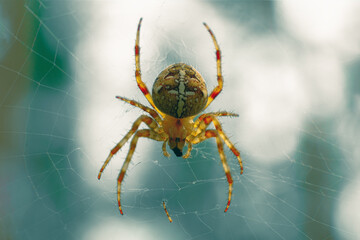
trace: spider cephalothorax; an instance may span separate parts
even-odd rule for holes
[[[228,201],[225,209],[225,213],[229,208],[231,199],[233,182],[223,148],[223,143],[225,143],[237,158],[239,163],[242,175],[243,169],[240,154],[223,131],[220,123],[217,119],[218,116],[237,116],[239,115],[227,112],[213,112],[200,114],[217,96],[221,92],[223,84],[223,78],[221,72],[221,55],[219,47],[214,35],[210,28],[204,22],[204,25],[210,34],[216,50],[217,80],[218,84],[208,96],[205,82],[200,73],[191,66],[183,63],[178,63],[171,65],[161,72],[155,81],[151,96],[145,84],[141,79],[140,64],[140,55],[139,38],[142,19],[140,19],[137,30],[135,49],[135,62],[136,68],[135,75],[138,86],[152,107],[148,107],[138,102],[122,97],[117,96],[117,98],[141,109],[150,115],[141,115],[134,123],[130,130],[111,151],[101,168],[97,178],[100,179],[102,173],[114,154],[116,154],[128,140],[132,137],[129,150],[118,177],[117,184],[117,196],[120,213],[123,214],[120,201],[121,185],[133,154],[135,150],[137,142],[140,137],[144,137],[163,142],[162,149],[165,156],[169,157],[170,155],[166,150],[166,142],[174,152],[176,156],[189,157],[192,149],[192,145],[203,141],[210,138],[215,138],[220,158],[228,183]],[[141,123],[144,123],[150,128],[137,130]],[[188,147],[187,152],[183,155],[182,150],[186,143]],[[165,207],[165,203],[163,202],[164,208],[170,222],[172,221]],[[216,129],[207,129],[212,122]]]

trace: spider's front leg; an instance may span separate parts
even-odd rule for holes
[[[133,124],[132,128],[129,131],[124,137],[124,138],[120,140],[120,141],[110,152],[106,160],[102,166],[100,170],[98,175],[98,179],[100,180],[102,173],[107,165],[110,161],[114,154],[115,155],[129,139],[137,130],[142,122],[146,123],[149,127],[155,131],[158,131],[158,125],[156,121],[150,117],[145,115],[141,115]]]
[[[146,85],[142,80],[141,76],[140,61],[140,31],[142,20],[142,18],[140,18],[138,25],[136,37],[135,48],[135,68],[136,66],[135,75],[138,87],[151,105],[163,118],[164,116],[164,115],[155,105],[152,98]]]
[[[207,103],[204,109],[208,107],[208,106],[218,95],[222,90],[223,86],[223,79],[221,71],[221,52],[218,44],[214,34],[207,24],[205,23],[203,23],[206,28],[211,36],[212,39],[215,47],[216,52],[216,58],[217,72],[217,76],[218,86],[215,87],[209,96],[208,99]]]

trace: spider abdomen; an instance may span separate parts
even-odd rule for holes
[[[152,92],[152,96],[154,103],[159,110],[166,114],[176,118],[183,118],[195,115],[202,111],[206,104],[208,98],[206,85],[204,80],[198,71],[191,66],[184,63],[178,63],[169,66],[159,74],[153,86]]]

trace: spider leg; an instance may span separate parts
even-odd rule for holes
[[[216,52],[216,56],[217,72],[217,76],[218,86],[215,87],[209,96],[208,99],[207,103],[204,109],[212,102],[221,91],[223,87],[223,79],[221,71],[221,54],[220,49],[214,34],[213,33],[206,23],[203,23],[206,28],[210,34],[214,44]]]
[[[218,120],[214,117],[213,118],[213,123],[216,129],[219,133],[220,137],[224,140],[225,143],[237,158],[241,169],[240,174],[243,174],[243,166],[241,157],[239,152],[234,145],[223,131],[221,125]]]
[[[172,220],[167,209],[164,200],[163,202],[163,207],[166,214],[170,223],[172,222]]]
[[[236,117],[240,116],[238,114],[224,111],[220,111],[218,112],[213,112],[205,113],[199,116],[197,120],[196,120],[194,124],[194,128],[198,128],[199,124],[203,121],[204,118],[210,115],[215,116],[225,116]]]
[[[213,123],[220,136],[223,140],[225,143],[237,158],[240,166],[241,171],[240,174],[244,173],[243,172],[243,166],[241,157],[239,152],[234,145],[226,135],[222,129],[220,122],[217,119],[214,115],[208,114],[204,114],[200,116],[198,120],[200,119],[199,123],[197,124],[197,128],[193,135],[192,135],[187,139],[190,141],[205,130],[211,122]],[[226,115],[221,115],[224,116]]]
[[[193,139],[192,138],[192,143],[195,144],[199,143],[209,138],[214,137],[215,137],[219,154],[228,183],[229,186],[228,199],[227,205],[224,211],[226,213],[230,205],[232,193],[233,186],[233,181],[231,176],[230,169],[226,160],[226,157],[224,153],[223,144],[222,140],[221,140],[219,132],[216,130],[207,130],[201,134],[197,137]]]
[[[121,188],[121,184],[124,178],[127,169],[131,160],[133,154],[135,150],[137,143],[139,137],[143,137],[148,138],[159,141],[164,141],[164,136],[149,129],[142,129],[138,131],[137,131],[131,141],[130,148],[126,158],[124,162],[118,177],[117,184],[117,197],[119,209],[120,213],[123,214],[123,212],[121,206],[120,198]]]
[[[158,113],[154,110],[136,101],[128,99],[124,97],[118,96],[116,96],[116,98],[126,102],[134,106],[139,108],[148,113],[161,125],[162,121]]]
[[[155,131],[156,132],[158,128],[158,125],[155,120],[150,117],[145,115],[141,115],[133,124],[132,128],[129,131],[120,141],[110,152],[107,158],[101,168],[98,175],[98,179],[100,179],[102,174],[102,173],[107,165],[110,161],[113,156],[114,155],[115,155],[128,140],[137,130],[142,122],[146,123],[149,127],[151,129]]]
[[[139,44],[141,23],[142,23],[142,18],[140,18],[138,25],[136,37],[135,48],[135,64],[136,66],[135,75],[137,83],[138,86],[148,101],[154,109],[158,112],[159,112],[162,117],[164,116],[162,112],[156,107],[150,94],[146,85],[142,80],[141,78],[140,61],[140,48]]]
[[[167,140],[163,142],[162,149],[163,153],[165,157],[170,157],[170,154],[167,152],[166,147]]]
[[[192,148],[192,143],[191,142],[187,142],[188,146],[188,147],[187,151],[185,155],[183,155],[183,158],[188,158],[190,156]]]

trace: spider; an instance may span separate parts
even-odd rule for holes
[[[163,70],[155,80],[152,91],[152,96],[149,92],[147,87],[141,78],[140,63],[140,55],[139,38],[142,18],[140,18],[137,29],[135,48],[135,64],[136,66],[135,75],[138,86],[152,107],[148,107],[138,102],[123,97],[117,96],[117,98],[143,110],[151,116],[143,114],[133,123],[132,127],[129,131],[110,152],[106,160],[99,171],[98,178],[100,180],[102,173],[112,158],[123,146],[131,137],[130,148],[117,179],[117,200],[120,213],[123,214],[120,199],[121,185],[136,147],[139,138],[149,138],[158,141],[163,142],[162,149],[164,156],[169,157],[170,155],[166,149],[166,142],[177,157],[189,158],[192,146],[210,138],[215,138],[220,158],[228,183],[228,201],[224,212],[227,212],[231,201],[233,181],[223,148],[223,141],[227,145],[237,158],[241,169],[241,175],[243,172],[243,166],[239,151],[235,147],[223,131],[222,126],[216,117],[223,116],[238,116],[238,114],[223,111],[204,113],[200,115],[218,95],[221,91],[223,86],[223,78],[221,72],[221,55],[219,46],[212,31],[205,22],[203,23],[207,30],[210,34],[216,50],[217,80],[218,84],[208,96],[206,85],[204,79],[196,69],[189,65],[184,63],[177,63],[169,66]],[[144,123],[150,128],[137,130],[141,123]],[[207,129],[210,123],[214,123],[215,129]],[[183,149],[185,144],[187,144],[187,151],[183,156]]]

